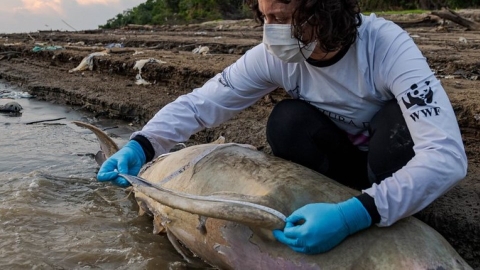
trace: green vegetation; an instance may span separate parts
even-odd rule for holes
[[[234,19],[253,18],[252,14],[244,4],[246,0],[145,0],[147,1],[131,9],[127,10],[113,18],[108,20],[106,24],[98,27],[102,29],[120,28],[129,24],[152,25],[175,24],[195,23],[214,20],[225,19]],[[362,11],[375,11],[379,14],[388,14],[383,12],[400,13],[422,13],[446,7],[453,9],[460,8],[480,7],[480,0],[359,0]]]
[[[200,22],[223,19],[236,19],[251,18],[252,16],[248,8],[244,7],[244,0],[148,0],[132,9],[127,10],[113,18],[108,20],[106,24],[99,26],[102,29],[119,28],[131,24],[138,24],[143,25],[148,24],[152,25],[173,24],[179,24]]]

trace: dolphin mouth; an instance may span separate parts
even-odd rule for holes
[[[204,196],[189,194],[167,189],[157,184],[154,184],[144,179],[136,176],[120,174],[124,178],[131,183],[135,190],[166,206],[193,214],[214,218],[232,221],[252,227],[271,229],[283,229],[285,225],[285,215],[276,210],[266,206],[248,201],[237,200],[228,198],[228,199],[211,196]],[[96,161],[100,163],[112,155],[120,149],[113,140],[101,130],[93,125],[78,121],[72,121],[78,126],[86,128],[92,131],[97,137],[100,144],[101,152],[96,154]],[[219,147],[213,147],[197,157],[185,166],[192,166],[204,157]],[[185,168],[182,167],[161,181],[162,184],[174,178],[177,173],[181,174]],[[224,139],[220,138],[215,144],[226,146],[240,144],[223,144]],[[244,147],[246,145],[239,145]]]
[[[215,218],[238,222],[249,226],[253,226],[271,229],[283,229],[285,225],[286,216],[282,213],[272,208],[263,205],[245,201],[220,198],[216,197],[189,194],[164,188],[147,180],[140,177],[131,175],[119,174],[119,176],[124,178],[131,183],[134,188],[162,204],[166,205],[172,208],[207,217]]]

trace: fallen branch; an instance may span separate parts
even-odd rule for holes
[[[64,48],[69,50],[84,51],[106,51],[106,53],[120,53],[131,52],[135,52],[135,49],[133,48],[108,48],[97,46],[88,47],[72,46],[64,46]]]
[[[106,127],[102,129],[102,131],[106,131],[111,129],[115,129],[119,127],[117,126],[113,126],[111,127]]]
[[[0,55],[4,55],[15,54],[19,54],[22,52],[14,51],[7,51],[3,52],[0,52]]]
[[[403,28],[414,27],[434,26],[438,25],[439,23],[438,19],[433,18],[430,16],[426,16],[426,17],[419,19],[407,21],[399,21],[393,20],[393,22]]]
[[[151,30],[155,28],[151,25],[145,25],[131,24],[126,25],[128,26],[123,27],[123,29],[130,30]]]
[[[106,49],[104,47],[94,46],[90,47],[72,46],[64,46],[64,48],[69,50],[84,51],[101,51]]]
[[[41,120],[24,123],[27,125],[35,124],[45,122],[54,121],[66,119],[66,117],[62,117],[58,118],[52,119]]]
[[[437,11],[432,11],[431,14],[439,17],[443,19],[449,20],[460,25],[461,26],[465,27],[469,30],[476,30],[476,31],[480,30],[480,24],[462,17],[462,16],[455,12],[449,9],[445,10]]]
[[[0,53],[0,60],[6,59],[9,60],[12,58],[18,57],[20,54],[20,52],[12,51],[8,51],[10,52],[4,52]]]
[[[111,48],[107,49],[107,52],[110,53],[120,53],[133,52],[137,51],[133,48]]]
[[[36,42],[35,38],[33,38],[28,32],[27,35],[28,35],[30,39],[32,39],[34,43]]]

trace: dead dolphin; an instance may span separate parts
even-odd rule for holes
[[[136,199],[141,209],[154,216],[155,231],[166,230],[173,245],[186,257],[184,247],[211,265],[223,269],[472,269],[440,234],[424,223],[413,217],[406,218],[387,228],[372,227],[349,237],[334,249],[324,254],[308,255],[298,253],[273,239],[270,229],[283,227],[283,220],[269,210],[273,209],[287,216],[299,207],[312,202],[337,202],[345,200],[360,193],[307,168],[238,144],[207,144],[189,147],[160,157],[145,166],[138,176],[150,182],[151,186],[133,184]],[[106,157],[111,155],[119,148],[105,133],[91,125],[79,122],[74,123],[93,131],[97,136]],[[254,218],[248,213],[248,209],[255,211]],[[262,212],[251,204],[267,209]],[[227,205],[218,204],[219,200]]]
[[[18,113],[22,111],[23,109],[23,107],[18,103],[14,101],[10,102],[9,102],[4,105],[0,105],[0,112],[14,113]]]

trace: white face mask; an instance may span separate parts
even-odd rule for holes
[[[291,63],[297,62],[301,62],[310,57],[316,45],[316,41],[313,42],[305,46],[302,42],[292,36],[292,26],[288,24],[264,24],[263,42],[269,52],[283,61]]]

